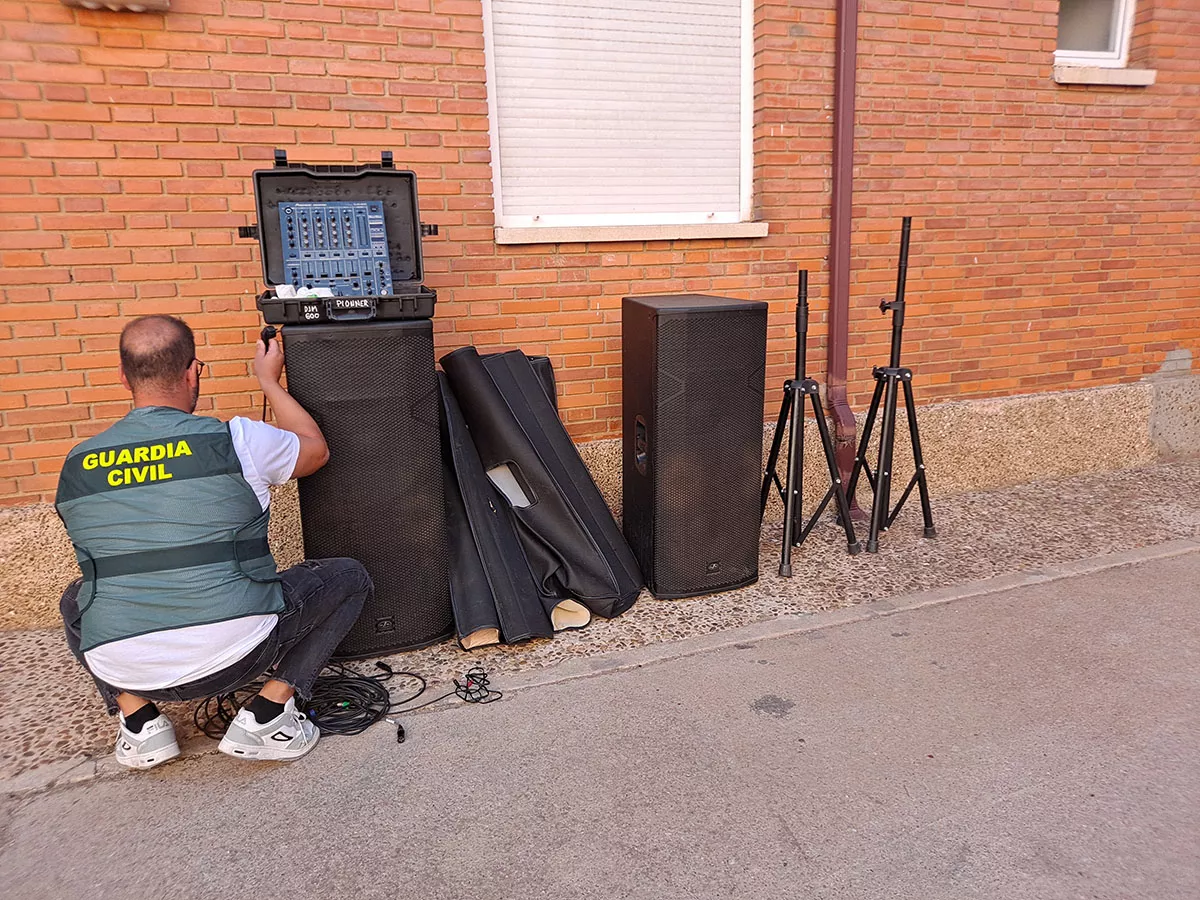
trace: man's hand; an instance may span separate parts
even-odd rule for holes
[[[304,477],[320,469],[329,459],[329,450],[319,427],[313,419],[279,382],[284,366],[284,357],[280,342],[273,340],[257,340],[255,355],[252,365],[254,373],[259,380],[265,399],[270,405],[275,414],[278,427],[296,434],[299,439],[299,451],[292,477]]]
[[[256,349],[252,369],[261,384],[273,383],[279,384],[284,365],[284,356],[282,351],[281,344],[278,340],[272,340],[265,342],[260,340],[255,343]]]

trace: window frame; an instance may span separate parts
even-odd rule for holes
[[[1136,0],[1112,0],[1114,7],[1114,51],[1085,51],[1056,49],[1054,53],[1054,62],[1056,66],[1067,66],[1109,68],[1127,68],[1131,40],[1136,12]]]
[[[500,144],[492,0],[482,0],[492,177],[495,226],[498,232],[505,230],[524,239],[541,231],[558,235],[577,230],[630,234],[642,230],[682,230],[732,229],[753,221],[754,139],[754,0],[740,0],[740,33],[739,196],[739,210],[710,213],[651,213],[527,215],[511,215],[504,212],[502,168],[502,148]]]

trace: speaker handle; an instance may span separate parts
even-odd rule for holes
[[[637,416],[635,420],[635,431],[633,447],[635,465],[640,474],[646,475],[648,467],[648,433],[646,423],[642,416]]]

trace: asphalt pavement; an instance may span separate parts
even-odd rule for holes
[[[501,703],[455,707],[407,717],[405,743],[384,723],[357,737],[329,737],[304,761],[289,765],[241,762],[216,754],[181,760],[148,773],[118,775],[0,800],[0,889],[10,898],[464,898],[786,898],[1196,900],[1200,885],[1200,552],[1182,554],[898,611],[885,607],[817,614],[797,631],[767,629],[725,645],[678,642],[641,665],[590,663],[593,675],[509,686]]]

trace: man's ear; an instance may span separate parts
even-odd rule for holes
[[[118,363],[118,372],[120,381],[123,386],[132,393],[133,391],[124,371],[122,364]]]

